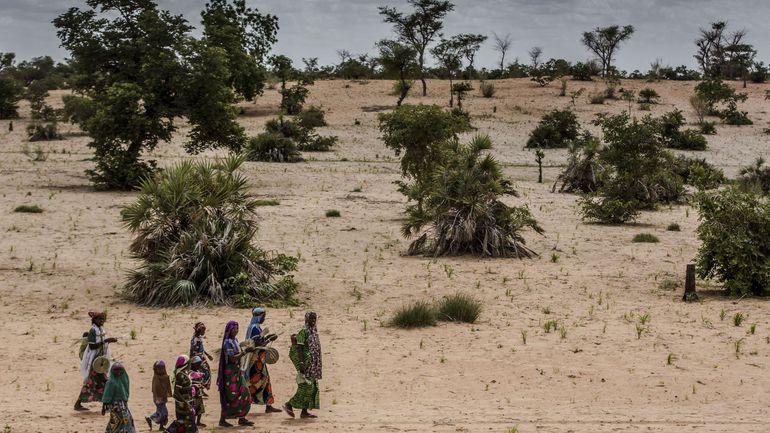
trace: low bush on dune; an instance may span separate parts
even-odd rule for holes
[[[568,110],[555,110],[547,114],[543,117],[538,125],[531,133],[526,145],[527,148],[565,148],[570,146],[578,137],[580,130],[580,126],[574,113]]]
[[[187,305],[221,304],[241,306],[252,306],[257,303],[294,304],[297,286],[289,272],[296,270],[297,258],[267,252],[251,244],[257,230],[254,211],[258,201],[250,194],[248,179],[239,171],[244,157],[231,157],[217,162],[184,161],[142,181],[137,199],[121,211],[122,222],[134,237],[130,247],[132,257],[141,261],[139,268],[129,273],[123,292],[127,298],[140,304],[165,307]]]
[[[482,310],[482,303],[471,296],[462,293],[458,293],[453,295],[447,296],[440,300],[436,306],[437,316],[438,320],[471,323],[475,323],[479,316]]]
[[[679,129],[685,124],[685,119],[681,110],[676,109],[660,117],[657,121],[661,138],[666,147],[683,150],[705,150],[707,147],[707,140],[702,134],[695,130],[689,129],[683,131]]]
[[[647,233],[639,233],[633,237],[632,241],[636,243],[658,243],[659,239],[654,235]]]
[[[482,82],[479,87],[481,94],[484,98],[491,98],[495,95],[496,91],[495,85],[490,83],[484,82]]]
[[[282,135],[273,133],[266,132],[253,137],[250,137],[245,146],[244,151],[248,160],[253,161],[276,162],[297,162],[302,160],[296,144],[293,140]]]
[[[569,149],[569,156],[567,164],[564,170],[557,178],[552,188],[552,192],[555,192],[557,188],[560,193],[571,193],[578,192],[589,193],[594,192],[601,186],[605,172],[604,166],[600,160],[599,155],[601,148],[601,144],[599,140],[586,134],[571,145]]]
[[[299,126],[307,130],[311,130],[319,127],[323,127],[328,125],[325,119],[325,112],[320,108],[315,106],[311,106],[297,115],[295,119]]]
[[[727,182],[727,179],[721,169],[716,167],[709,163],[703,158],[696,158],[680,155],[674,160],[673,171],[682,178],[685,184],[692,185],[699,189],[714,189]]]
[[[391,326],[404,329],[410,329],[431,326],[435,326],[437,321],[435,309],[430,303],[423,301],[419,301],[409,305],[405,305],[398,309],[390,321]]]
[[[740,170],[740,174],[738,178],[738,184],[744,188],[742,189],[757,191],[765,195],[770,194],[770,166],[767,166],[764,159],[760,157],[756,159],[755,163],[750,166],[744,167]]]
[[[20,205],[20,206],[15,207],[14,212],[21,213],[42,213],[43,209],[36,205]]]

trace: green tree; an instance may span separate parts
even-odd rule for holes
[[[377,43],[379,51],[379,62],[383,66],[385,74],[391,74],[397,76],[400,83],[399,90],[400,91],[397,106],[401,106],[402,102],[406,97],[412,85],[410,78],[417,68],[416,51],[409,46],[393,40],[382,40]]]
[[[273,73],[281,80],[281,108],[286,114],[293,115],[299,114],[302,110],[305,101],[309,92],[307,86],[313,84],[313,80],[293,67],[293,63],[291,59],[284,55],[276,55],[269,58]],[[296,79],[296,83],[290,87],[287,87],[288,82]]]
[[[94,149],[95,168],[86,172],[99,187],[114,189],[132,189],[154,169],[155,162],[141,160],[143,153],[153,150],[159,143],[169,141],[176,129],[174,120],[187,115],[193,126],[186,147],[193,152],[210,147],[226,147],[238,152],[244,140],[242,129],[235,124],[235,111],[224,109],[234,99],[232,91],[226,82],[226,59],[223,50],[208,47],[190,36],[191,27],[182,17],[159,9],[152,0],[87,0],[88,9],[71,8],[53,21],[62,46],[70,52],[74,71],[72,86],[78,97],[67,99],[77,104],[79,125],[93,139],[88,145]],[[194,96],[205,95],[205,104]]]
[[[278,17],[267,14],[261,14],[258,10],[247,7],[245,0],[210,0],[201,14],[204,38],[207,46],[219,48],[225,52],[228,75],[226,81],[238,95],[246,100],[252,100],[262,93],[266,79],[263,66],[265,58],[271,47],[277,41]]]
[[[12,74],[14,66],[15,53],[0,53],[0,119],[8,119],[18,117],[18,101],[23,97],[24,89],[21,83],[16,80]]]
[[[405,14],[392,7],[379,7],[379,12],[384,18],[384,22],[392,24],[396,33],[401,41],[410,45],[417,52],[419,77],[422,83],[422,90],[423,96],[427,96],[427,84],[425,78],[425,55],[428,47],[439,34],[443,28],[443,21],[447,14],[454,9],[454,4],[445,0],[406,0],[415,10],[410,14]]]
[[[453,80],[456,73],[461,69],[464,46],[457,36],[447,39],[442,39],[435,47],[431,49],[431,53],[437,60],[439,64],[447,73],[449,81],[450,99],[449,104],[452,108],[454,104],[454,91]]]
[[[582,41],[585,46],[599,58],[602,66],[602,76],[606,76],[611,69],[613,58],[620,44],[629,39],[634,32],[634,27],[628,24],[622,28],[616,25],[604,27],[605,28],[597,27],[592,31],[583,33]]]

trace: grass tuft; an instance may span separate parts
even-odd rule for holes
[[[335,209],[331,209],[326,211],[325,216],[330,218],[335,217],[340,217],[341,215],[339,211]]]
[[[672,223],[668,225],[667,230],[668,231],[674,231],[679,232],[681,229],[679,224],[677,223]]]
[[[14,212],[23,213],[42,213],[43,209],[36,205],[20,205],[20,206],[15,207]]]
[[[483,304],[471,296],[457,292],[456,294],[444,297],[438,304],[436,309],[438,320],[471,323],[475,323],[481,312]]]
[[[256,206],[277,206],[281,204],[278,200],[270,199],[262,199],[260,200],[256,200],[255,203]]]
[[[640,233],[636,235],[635,235],[632,241],[636,243],[655,243],[659,242],[659,239],[654,235],[647,233]]]
[[[410,305],[406,305],[397,310],[390,322],[391,326],[404,329],[410,329],[431,326],[436,326],[436,313],[432,305],[424,301],[419,301]]]

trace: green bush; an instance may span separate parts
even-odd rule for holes
[[[42,141],[62,140],[63,136],[58,131],[58,127],[56,122],[43,123],[37,122],[33,122],[27,126],[27,133],[29,142]]]
[[[604,103],[607,98],[606,93],[602,92],[600,93],[593,93],[589,95],[589,100],[590,104],[595,105],[600,105],[604,104]]]
[[[667,226],[667,231],[674,231],[678,232],[681,231],[680,225],[677,223],[672,223]]]
[[[597,194],[586,194],[579,199],[578,203],[581,215],[584,220],[595,221],[604,224],[620,224],[633,221],[637,218],[644,205],[635,200],[626,201],[618,199],[613,199],[601,196]]]
[[[297,259],[280,254],[269,254],[253,245],[252,241],[257,231],[255,215],[256,201],[251,194],[248,180],[239,170],[244,157],[231,157],[220,162],[184,161],[142,181],[138,199],[121,210],[122,221],[134,237],[130,247],[131,256],[141,262],[138,269],[130,272],[123,293],[130,299],[143,305],[166,306],[220,304],[230,305],[261,304],[268,302],[290,303],[298,285],[286,274],[296,269]]]
[[[306,130],[311,130],[319,127],[323,127],[328,125],[325,119],[325,112],[320,108],[315,106],[311,106],[296,116],[295,120],[300,126]]]
[[[22,98],[24,94],[24,88],[18,81],[2,72],[0,75],[0,119],[12,119],[18,117],[18,103]]]
[[[277,206],[281,204],[278,200],[270,199],[261,199],[259,200],[255,200],[255,206],[261,207],[262,206]]]
[[[482,82],[479,87],[481,93],[484,98],[491,98],[495,95],[496,91],[495,85],[490,83],[484,82]]]
[[[754,165],[741,168],[739,175],[738,182],[742,189],[750,191],[757,191],[765,195],[770,194],[770,167],[765,165],[765,160],[761,157],[756,159]]]
[[[249,138],[245,147],[245,154],[248,160],[253,161],[276,162],[298,162],[302,160],[296,143],[291,139],[278,134],[266,132]]]
[[[715,123],[713,122],[704,121],[704,122],[700,124],[700,131],[702,134],[709,135],[714,135],[717,133],[715,125]]]
[[[306,141],[303,142],[298,145],[298,150],[305,152],[323,152],[328,151],[338,143],[338,137],[334,136],[320,136],[316,134],[311,134]]]
[[[714,189],[727,182],[727,180],[722,170],[712,165],[702,158],[694,158],[681,155],[676,157],[673,166],[673,171],[682,178],[685,184],[692,185],[699,189]]]
[[[592,76],[595,72],[590,64],[586,63],[579,62],[571,67],[570,72],[574,80],[583,81],[592,81]]]
[[[552,188],[552,192],[556,191],[556,187],[560,182],[559,192],[581,192],[588,193],[596,191],[602,184],[605,173],[604,167],[599,160],[599,152],[601,149],[601,142],[586,132],[574,143],[569,148],[569,156],[567,164],[563,172],[559,175]]]
[[[42,213],[43,211],[44,210],[37,205],[20,205],[20,206],[15,207],[14,212],[21,213]]]
[[[412,88],[413,88],[414,82],[413,80],[406,80],[402,81],[398,80],[394,82],[390,95],[400,97],[404,94],[404,98],[408,95]]]
[[[547,114],[543,117],[538,125],[531,133],[526,145],[527,148],[565,148],[570,146],[578,138],[580,126],[574,113],[570,109],[564,110],[555,110]]]
[[[462,293],[458,293],[443,298],[436,307],[438,320],[471,323],[475,323],[479,316],[482,310],[482,303],[471,296]]]
[[[685,124],[683,115],[680,110],[676,109],[673,111],[665,114],[658,120],[660,128],[660,132],[661,138],[666,147],[683,150],[705,150],[707,147],[707,141],[704,136],[695,130],[691,129],[680,131],[680,128]]]
[[[695,90],[698,97],[702,99],[706,106],[707,110],[707,114],[719,116],[726,124],[733,125],[750,125],[753,123],[748,117],[747,112],[738,110],[737,106],[738,102],[745,102],[749,96],[745,93],[738,93],[731,87],[720,80],[722,79],[709,79],[703,81],[696,86]]]
[[[639,243],[658,243],[659,239],[655,236],[651,234],[647,233],[641,233],[637,234],[633,237],[632,242]]]
[[[410,329],[431,326],[436,326],[436,313],[434,307],[428,303],[421,300],[410,305],[405,305],[398,309],[390,321],[391,326],[404,329]]]
[[[287,115],[297,115],[301,113],[306,99],[309,93],[309,91],[302,82],[291,87],[283,89],[280,92],[282,96],[281,108]]]
[[[325,216],[328,218],[333,218],[340,217],[341,215],[339,211],[335,209],[330,209],[325,212]]]
[[[649,88],[646,88],[639,91],[639,98],[640,96],[639,102],[646,104],[657,104],[659,99],[660,99],[660,95],[653,89]]]
[[[696,202],[699,212],[700,223],[697,229],[698,238],[702,242],[697,255],[697,270],[699,278],[714,279],[723,283],[726,290],[734,295],[766,295],[770,286],[770,198],[741,190],[734,187],[728,188],[708,193],[699,193],[696,197]]]
[[[722,112],[720,116],[727,125],[739,126],[752,125],[753,121],[748,118],[748,113],[745,111],[739,111],[734,101],[732,101],[728,104],[728,108]]]

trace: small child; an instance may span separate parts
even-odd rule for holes
[[[168,421],[168,411],[166,405],[168,400],[172,395],[170,379],[167,373],[164,361],[160,360],[154,363],[153,368],[154,373],[152,383],[152,387],[153,401],[156,406],[156,412],[145,418],[151,431],[152,429],[152,422],[159,424],[159,430],[163,430]]]
[[[200,356],[194,356],[191,360],[191,371],[190,375],[193,391],[193,406],[194,412],[197,418],[195,423],[199,427],[206,427],[206,424],[201,423],[201,418],[205,411],[203,399],[204,380],[203,361]]]

